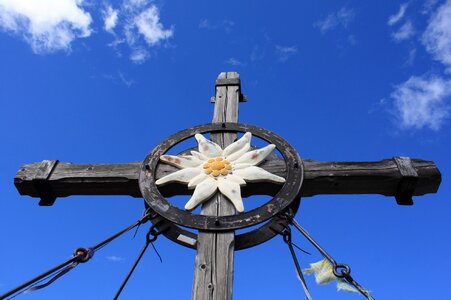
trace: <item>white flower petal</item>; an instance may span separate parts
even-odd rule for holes
[[[244,207],[243,202],[241,196],[241,189],[239,184],[233,181],[225,179],[221,177],[219,177],[217,181],[218,183],[218,187],[221,193],[224,195],[231,201],[235,208],[238,212],[242,212],[244,211]]]
[[[188,186],[189,189],[191,189],[195,187],[203,181],[208,178],[210,178],[211,177],[204,173],[201,173],[189,181]]]
[[[192,167],[196,167],[201,165],[203,161],[193,156],[181,156],[183,155],[177,156],[167,155],[163,155],[159,158],[163,161],[167,163],[182,169]]]
[[[192,210],[202,203],[209,199],[215,192],[216,191],[218,186],[217,181],[210,177],[208,178],[207,178],[197,185],[192,196],[188,202],[186,203],[185,208],[187,210]]]
[[[242,177],[232,174],[228,174],[226,177],[227,180],[230,180],[237,183],[241,186],[247,185],[246,184],[246,183]]]
[[[244,163],[248,163],[252,165],[256,165],[260,163],[262,161],[274,150],[275,146],[276,145],[270,144],[263,148],[247,152],[235,161],[236,164]]]
[[[238,158],[243,154],[247,152],[250,148],[250,143],[252,135],[250,132],[246,132],[241,138],[228,146],[224,149],[223,154],[226,158],[231,160],[229,161],[233,161],[234,159]],[[236,154],[234,155],[232,157],[232,154]]]
[[[253,166],[251,166],[246,168],[237,170],[236,170],[232,173],[241,177],[245,180],[248,181],[267,181],[279,183],[284,183],[285,179],[282,177],[273,174],[259,167]]]
[[[199,152],[211,158],[213,157],[222,156],[222,148],[218,145],[210,140],[207,140],[204,136],[200,134],[196,134],[195,137],[198,143],[198,146]]]
[[[202,172],[202,168],[185,168],[187,169],[182,169],[165,176],[159,179],[155,182],[157,185],[161,185],[169,182],[174,181],[185,183],[187,183],[192,179]]]
[[[243,169],[251,166],[253,165],[248,163],[244,163],[236,164],[234,162],[233,167],[234,170]]]
[[[200,160],[205,161],[206,161],[210,158],[205,155],[196,151],[190,151],[192,155]]]

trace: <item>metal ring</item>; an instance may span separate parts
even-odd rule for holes
[[[253,247],[263,243],[278,235],[288,226],[289,222],[286,218],[277,215],[268,222],[255,229],[245,233],[239,234],[235,236],[235,250],[237,251]],[[198,235],[172,223],[166,222],[159,222],[163,219],[159,218],[151,220],[160,231],[160,227],[164,227],[166,229],[161,233],[172,241],[178,244],[189,248],[196,249],[197,239]],[[299,196],[291,205],[290,208],[295,214],[298,209],[300,202]]]
[[[83,263],[87,262],[88,261],[92,258],[93,254],[93,250],[90,248],[77,248],[74,252],[74,256],[83,255],[83,256],[79,258],[78,262]]]
[[[333,272],[335,276],[339,278],[343,278],[349,276],[351,271],[350,267],[348,265],[342,264],[336,264],[334,267]]]
[[[143,162],[139,178],[139,183],[141,192],[148,205],[158,214],[170,222],[187,227],[201,230],[222,231],[239,229],[259,224],[266,221],[287,209],[295,200],[299,195],[303,179],[303,166],[302,161],[293,147],[281,137],[272,132],[262,128],[246,124],[228,123],[221,123],[217,124],[209,124],[197,126],[183,130],[171,136],[158,145],[148,154]],[[161,194],[155,183],[155,171],[161,156],[177,144],[193,136],[198,133],[205,133],[208,132],[212,133],[219,132],[250,132],[255,136],[275,145],[284,158],[286,165],[287,173],[286,182],[272,200],[260,207],[244,213],[236,215],[220,216],[206,216],[195,214],[182,210],[168,202]]]

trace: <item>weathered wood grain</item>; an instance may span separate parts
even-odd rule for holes
[[[304,160],[305,177],[301,192],[303,197],[307,197],[322,194],[379,194],[387,196],[395,196],[399,185],[403,177],[394,159],[385,159],[380,161],[370,162],[326,162],[311,160]],[[59,162],[47,180],[52,192],[55,197],[66,197],[72,195],[126,195],[134,197],[141,197],[138,183],[138,179],[141,162],[137,162],[121,164],[76,164]],[[433,161],[417,159],[411,159],[412,164],[418,175],[418,180],[413,195],[418,196],[430,193],[437,193],[441,180],[441,174]],[[42,162],[23,165],[19,170],[14,179],[14,184],[21,195],[27,195],[33,197],[41,197],[33,181]],[[256,189],[255,185],[249,184],[242,189],[243,196],[254,194],[266,194],[271,195],[278,191],[280,186],[267,183]],[[272,156],[272,159],[262,163],[261,167],[270,172],[281,176],[285,175],[285,163],[277,157]],[[176,184],[170,184],[161,189],[163,195],[168,197],[177,194],[188,194],[192,192],[187,190],[185,186]],[[160,164],[157,170],[157,179],[176,170],[176,168],[165,164]]]
[[[141,162],[124,164],[76,164],[59,162],[56,166],[47,181],[54,196],[59,197],[66,197],[72,195],[127,195],[135,197],[141,197],[138,183],[138,179]],[[14,183],[20,194],[35,197],[40,197],[39,189],[33,181],[36,173],[41,163],[33,163],[22,166],[17,173],[14,179]]]
[[[199,299],[232,300],[234,252],[234,232],[218,232],[218,233],[199,231],[193,284],[192,299]],[[239,75],[233,71],[228,73],[221,73],[218,77],[218,81],[222,83],[216,86],[215,105],[214,110],[213,123],[234,122],[238,122],[238,109],[240,88],[239,83]],[[233,206],[222,194],[218,193],[212,199],[204,204],[202,208],[201,214],[212,216],[221,216],[233,214],[235,211]],[[211,134],[211,140],[220,145],[223,149],[235,141],[237,135],[233,133],[219,133],[217,134]]]

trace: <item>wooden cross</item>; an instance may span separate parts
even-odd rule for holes
[[[376,162],[323,162],[311,160],[304,160],[304,180],[301,192],[302,198],[322,194],[379,194],[387,196],[395,196],[397,203],[401,205],[413,205],[412,197],[437,192],[441,179],[441,175],[434,162],[404,157],[396,157]],[[52,206],[56,198],[74,195],[128,195],[134,197],[142,197],[139,186],[139,177],[141,162],[118,164],[76,164],[60,162],[56,160],[46,160],[42,162],[23,165],[14,178],[14,182],[20,194],[40,198],[39,205]],[[234,232],[213,233],[200,231],[198,235],[196,263],[192,299],[205,299],[228,300],[232,298],[233,265],[234,255]],[[235,72],[220,73],[216,82],[216,95],[211,99],[215,104],[213,123],[238,122],[238,104],[245,99],[242,95],[239,75]],[[201,214],[218,216],[234,214],[234,207],[219,193],[203,206]],[[236,133],[218,133],[211,135],[211,139],[224,148],[236,139]],[[276,161],[262,166],[267,171],[281,176],[285,174],[285,163]],[[175,171],[175,167],[162,164],[155,177],[160,178],[166,174]],[[243,190],[243,194],[253,194],[249,191]],[[185,189],[180,193],[188,193]]]

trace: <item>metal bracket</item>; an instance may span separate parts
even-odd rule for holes
[[[398,185],[397,190],[395,197],[396,200],[399,205],[413,205],[412,197],[415,191],[417,185],[418,179],[418,174],[415,169],[409,157],[393,157],[394,160],[397,165],[399,170],[402,177]]]
[[[32,179],[33,186],[34,186],[40,199],[39,206],[49,206],[53,205],[56,199],[54,195],[48,180],[59,161],[57,160],[45,160],[41,162],[41,163],[36,172],[36,173]]]

